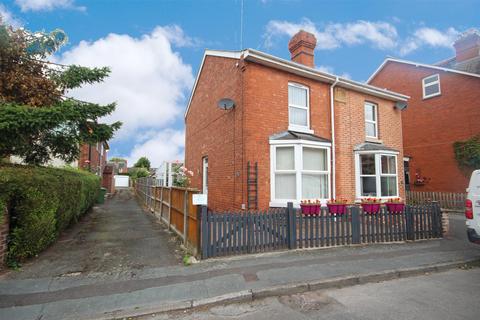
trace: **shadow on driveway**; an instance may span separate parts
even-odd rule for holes
[[[161,267],[181,264],[181,251],[174,235],[170,232],[152,216],[144,212],[137,202],[131,190],[127,189],[119,189],[113,198],[106,200],[105,204],[95,207],[88,213],[75,225],[64,233],[57,242],[37,257],[24,264],[20,270],[7,273],[6,278],[19,279],[85,274],[94,272],[113,273],[140,270],[146,268]]]

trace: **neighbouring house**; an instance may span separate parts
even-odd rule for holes
[[[78,167],[87,170],[100,176],[102,176],[104,168],[107,163],[107,153],[109,149],[108,142],[99,142],[95,144],[83,144],[80,148],[80,156],[78,162]]]
[[[214,210],[247,209],[262,209],[285,206],[290,200],[297,206],[302,199],[317,199],[344,198],[353,201],[372,196],[386,198],[404,195],[402,138],[401,109],[405,106],[408,96],[323,72],[315,68],[314,60],[315,36],[301,30],[289,42],[291,62],[256,50],[228,51],[206,50],[192,92],[185,115],[186,132],[185,153],[185,166],[193,172],[192,185],[208,195],[208,206]]]
[[[127,159],[120,158],[114,157],[108,161],[108,164],[112,165],[114,169],[114,174],[127,174],[128,172],[128,164]]]
[[[407,169],[405,173],[408,189],[420,191],[464,192],[468,183],[469,174],[460,168],[455,158],[453,144],[457,141],[464,141],[480,133],[480,32],[476,30],[469,30],[461,35],[454,44],[455,56],[446,60],[433,64],[414,62],[391,58],[385,60],[369,79],[369,84],[395,91],[410,96],[408,108],[402,112],[404,157],[404,165]]]

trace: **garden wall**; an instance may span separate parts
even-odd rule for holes
[[[61,231],[74,222],[94,204],[100,185],[100,178],[92,174],[74,169],[64,169],[28,166],[14,165],[0,165],[0,201],[2,213],[2,222],[8,219],[9,232],[6,259],[8,264],[14,266],[23,260],[38,254],[56,240]],[[8,208],[8,216],[4,213]]]

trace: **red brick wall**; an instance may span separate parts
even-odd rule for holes
[[[6,256],[8,248],[7,243],[7,239],[9,232],[9,217],[8,212],[5,208],[4,210],[5,211],[1,213],[0,220],[0,270],[4,267],[5,263]]]
[[[257,64],[251,63],[246,65],[244,95],[246,112],[245,117],[245,161],[258,162],[258,204],[261,209],[268,208],[270,200],[270,150],[269,137],[273,134],[288,130],[288,82],[294,82],[309,87],[310,97],[310,123],[315,135],[330,139],[330,128],[329,85]]]
[[[335,105],[336,169],[336,180],[337,198],[346,198],[350,200],[355,200],[355,162],[353,150],[358,145],[365,142],[364,102],[367,101],[375,103],[378,109],[378,139],[386,146],[394,149],[400,152],[397,156],[398,182],[399,194],[403,199],[405,195],[404,185],[402,140],[401,111],[394,109],[394,102],[348,90],[340,89],[346,93],[345,103],[335,98]],[[338,97],[338,91],[336,91],[336,97]]]
[[[244,170],[242,152],[242,123],[243,111],[241,83],[242,79],[241,67],[237,65],[238,60],[217,57],[207,56],[204,63],[203,70],[198,81],[196,91],[191,103],[189,112],[186,118],[185,166],[194,172],[191,186],[202,190],[202,158],[208,155],[209,177],[208,204],[211,209],[218,210],[229,208],[240,208],[245,201],[243,197],[242,188],[244,180]],[[233,110],[224,111],[217,107],[217,102],[223,98],[231,98],[237,103]]]
[[[405,155],[412,157],[410,164],[411,190],[428,191],[464,192],[468,184],[468,175],[460,170],[455,159],[452,144],[456,141],[468,139],[476,134],[480,133],[480,84],[480,78],[444,72],[423,67],[419,67],[393,62],[389,62],[378,74],[371,83],[375,85],[409,95],[410,99],[406,110],[402,112],[404,147]],[[438,73],[440,75],[441,95],[424,100],[422,92],[422,78]],[[432,180],[422,186],[414,186],[413,182],[416,172]]]
[[[106,188],[108,193],[112,194],[115,193],[114,174],[114,170],[113,165],[106,165],[103,171],[102,176],[102,187]]]

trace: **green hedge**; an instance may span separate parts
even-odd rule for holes
[[[14,165],[0,165],[0,206],[7,206],[10,212],[11,222],[7,260],[9,264],[14,265],[28,257],[34,256],[43,250],[55,241],[61,231],[74,222],[93,205],[100,187],[100,178],[90,173],[73,169],[64,169]]]

